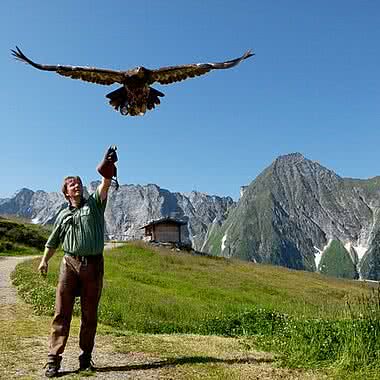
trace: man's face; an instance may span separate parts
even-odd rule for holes
[[[80,181],[80,180],[73,178],[74,179],[69,179],[66,186],[66,197],[70,199],[77,199],[81,197],[82,195],[82,185]]]

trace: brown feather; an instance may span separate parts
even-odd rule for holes
[[[235,66],[243,60],[249,58],[254,54],[249,50],[238,58],[231,60],[223,62],[215,63],[203,63],[183,65],[166,67],[151,71],[151,81],[147,82],[150,84],[154,83],[156,81],[162,84],[167,84],[175,82],[184,80],[196,76],[200,76],[205,74],[214,69],[227,69]]]
[[[23,54],[21,50],[17,47],[15,48],[18,50],[12,50],[12,54],[16,57],[15,58],[23,62],[31,65],[36,68],[40,70],[49,71],[54,71],[63,76],[70,77],[74,79],[78,79],[89,82],[101,84],[108,85],[115,83],[119,83],[123,84],[125,79],[125,72],[121,71],[116,71],[112,70],[95,68],[89,67],[54,65],[45,65],[39,64],[31,60]]]

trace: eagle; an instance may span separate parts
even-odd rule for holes
[[[226,69],[234,67],[244,60],[255,54],[250,50],[246,51],[241,57],[227,61],[215,63],[197,63],[173,66],[163,67],[156,69],[149,69],[141,66],[125,71],[112,70],[93,67],[61,65],[48,65],[36,63],[24,55],[22,51],[16,46],[16,50],[11,50],[12,54],[16,59],[28,64],[40,70],[49,71],[53,71],[63,76],[103,85],[111,85],[115,83],[121,84],[123,86],[105,95],[109,100],[109,104],[123,115],[137,116],[141,116],[145,114],[147,110],[153,110],[155,106],[160,104],[160,97],[166,96],[163,93],[151,87],[154,82],[164,85],[203,75],[212,70],[219,69]]]

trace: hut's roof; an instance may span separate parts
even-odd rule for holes
[[[166,223],[179,225],[186,225],[187,223],[187,221],[180,220],[168,217],[167,217],[151,221],[147,224],[139,228],[141,229],[145,228],[149,226]]]

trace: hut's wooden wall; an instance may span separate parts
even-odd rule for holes
[[[165,242],[179,242],[180,240],[180,228],[178,225],[161,223],[163,224],[158,224],[154,226],[154,239],[158,241]]]

